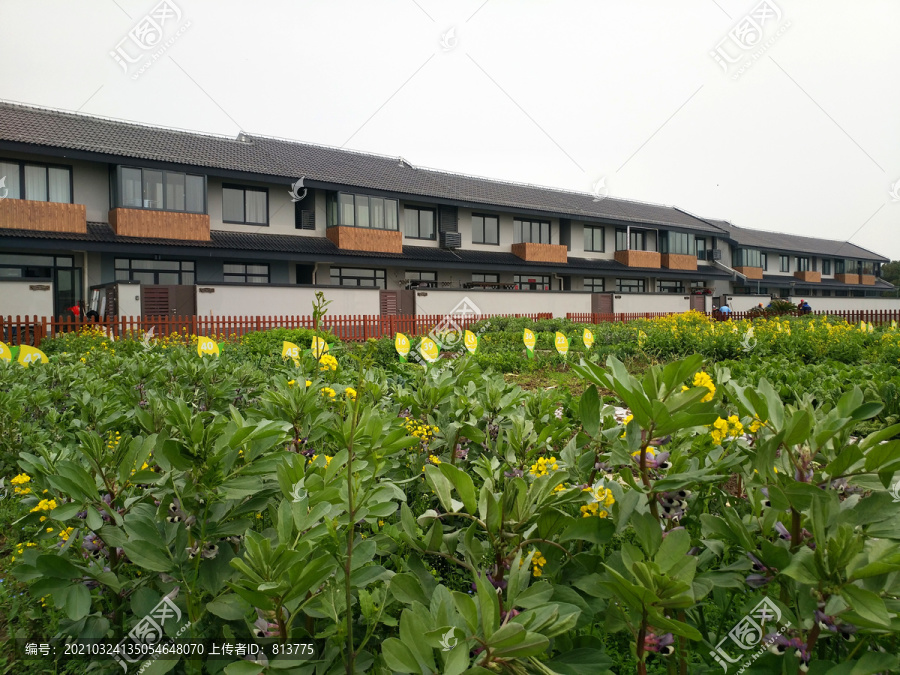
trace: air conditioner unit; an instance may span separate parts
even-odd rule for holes
[[[458,232],[440,232],[440,247],[446,249],[457,249],[461,247],[461,234]]]
[[[706,259],[709,261],[722,261],[722,249],[710,249],[706,251]]]

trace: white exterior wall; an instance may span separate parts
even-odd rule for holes
[[[326,310],[333,315],[380,315],[379,289],[343,288],[325,288],[247,285],[243,286],[205,284],[197,286],[197,316],[242,316],[311,315],[316,291],[323,291],[326,300],[333,301]],[[213,287],[214,292],[200,292]]]
[[[727,295],[728,305],[733,311],[740,312],[748,311],[756,307],[762,302],[764,308],[771,300],[770,295]]]
[[[660,294],[640,293],[615,293],[613,297],[613,312],[618,313],[653,313],[658,312],[679,313],[688,311],[690,307],[690,295],[667,293]]]
[[[416,315],[439,315],[448,314],[464,299],[483,314],[523,314],[552,313],[554,317],[565,317],[567,312],[578,313],[591,312],[591,293],[531,291],[499,291],[468,289],[450,289],[446,290],[426,289],[415,292]]]
[[[250,181],[234,181],[211,176],[207,180],[207,198],[211,229],[224,231],[268,234],[310,236],[324,237],[326,228],[325,195],[321,190],[311,191],[301,203],[303,209],[314,209],[316,213],[316,230],[296,230],[295,205],[291,200],[290,186]],[[223,223],[223,183],[251,187],[259,187],[268,189],[268,225]]]
[[[784,298],[795,305],[799,303],[801,299],[806,299],[813,311],[865,311],[888,310],[895,311],[900,310],[900,298],[826,297],[793,296],[789,298]]]
[[[20,281],[5,281],[0,284],[0,316],[26,316],[53,317],[53,285],[50,281],[28,280]],[[31,290],[31,286],[45,288],[48,290]]]
[[[129,316],[141,316],[141,284],[129,284],[117,283],[118,313],[118,317]]]

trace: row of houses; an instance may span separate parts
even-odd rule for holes
[[[59,315],[81,302],[105,316],[148,314],[308,314],[313,293],[324,290],[336,314],[435,314],[447,311],[465,297],[486,313],[681,311],[688,308],[707,309],[725,299],[738,310],[755,306],[763,297],[806,298],[819,309],[888,308],[882,295],[894,287],[879,277],[887,258],[847,242],[760,231],[694,215],[678,208],[457,174],[414,166],[406,160],[242,133],[233,138],[168,129],[9,103],[0,106],[0,315]]]

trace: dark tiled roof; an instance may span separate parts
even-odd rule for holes
[[[312,184],[317,182],[497,207],[538,211],[565,217],[583,217],[712,232],[718,231],[707,222],[673,207],[609,198],[597,200],[594,195],[411,167],[400,159],[298,142],[254,136],[245,141],[218,136],[159,128],[83,115],[0,102],[0,140],[39,146],[69,149],[109,156],[165,162],[296,180],[303,175]]]
[[[250,253],[284,254],[292,257],[327,260],[338,260],[345,258],[382,260],[382,264],[413,265],[418,263],[433,264],[450,267],[526,269],[541,273],[553,272],[571,274],[630,276],[655,276],[663,278],[730,278],[728,273],[707,266],[698,272],[662,269],[629,268],[612,259],[590,259],[570,257],[566,265],[524,261],[510,252],[463,249],[450,250],[434,247],[404,246],[402,256],[391,253],[365,252],[338,249],[332,241],[324,237],[232,232],[212,230],[208,241],[171,240],[141,237],[127,237],[116,235],[107,223],[89,222],[85,233],[46,232],[0,228],[0,237],[14,238],[28,242],[36,240],[56,240],[62,242],[92,244],[94,250],[127,251],[129,247],[177,248],[186,252],[207,250],[209,254],[234,255],[235,250]]]
[[[765,249],[807,253],[818,255],[881,261],[888,263],[889,259],[850,243],[834,240],[815,238],[791,234],[762,231],[743,228],[734,225],[727,221],[711,219],[705,219],[711,224],[727,232],[731,239],[743,246]]]

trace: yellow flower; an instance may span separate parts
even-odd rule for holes
[[[333,371],[337,369],[338,363],[336,358],[331,355],[326,353],[321,357],[320,362],[320,371],[332,370]]]
[[[52,499],[48,500],[43,498],[38,504],[38,505],[31,509],[30,513],[31,512],[50,511],[57,508],[57,503]]]
[[[349,400],[355,401],[357,397],[357,393],[356,390],[351,387],[346,387],[344,392],[347,397],[351,399]]]
[[[378,521],[378,526],[380,527],[384,527],[384,521],[380,519]]]
[[[291,386],[295,385],[295,382],[297,382],[293,379],[287,382],[288,385]]]
[[[709,374],[704,371],[699,371],[694,375],[692,383],[694,387],[706,387],[709,391],[709,393],[701,399],[701,402],[707,402],[712,400],[716,391],[716,388]]]
[[[18,475],[11,479],[10,483],[13,485],[22,485],[31,481],[31,477],[24,473]]]
[[[633,416],[634,415],[630,414],[629,415],[625,417],[622,423],[624,427],[628,427],[626,426],[633,420]],[[626,430],[625,432],[624,429],[620,437],[625,439],[626,434]]]
[[[305,386],[307,387],[311,386],[312,382],[310,380],[306,380],[306,382]]]
[[[334,399],[336,395],[335,390],[329,387],[324,387],[320,389],[321,395],[329,398],[330,399]]]
[[[60,531],[58,535],[62,539],[67,541],[71,535],[73,531],[74,527],[69,527],[65,529]]]
[[[546,458],[540,457],[535,464],[531,465],[529,472],[529,475],[536,477],[548,475],[550,470],[556,471],[559,468],[558,463],[555,457]]]
[[[748,428],[751,433],[755,433],[762,427],[766,425],[766,422],[761,421],[758,417],[754,417],[753,421],[751,423]]]

